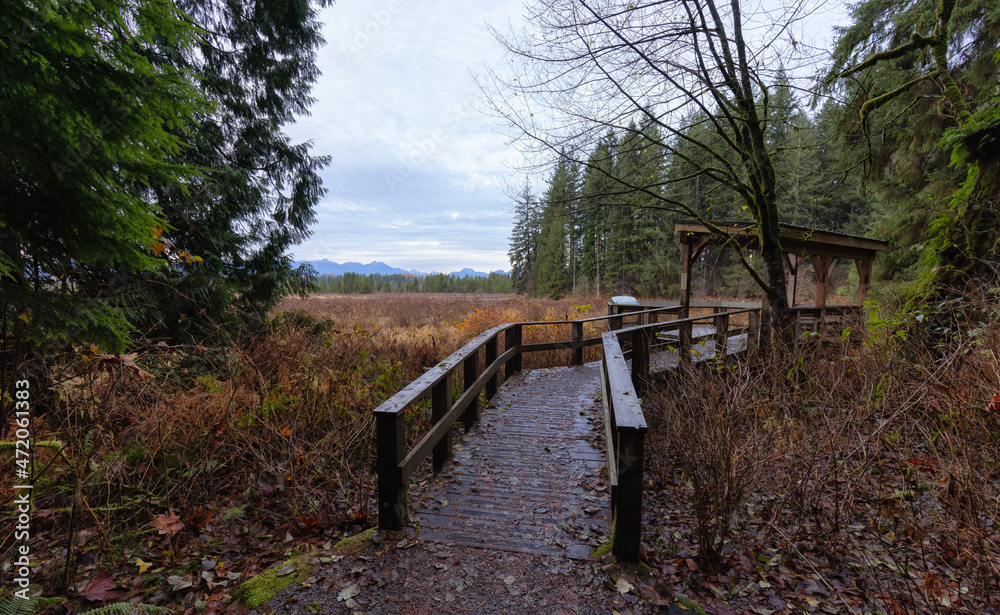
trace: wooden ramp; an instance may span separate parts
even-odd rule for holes
[[[586,557],[593,548],[608,540],[610,500],[606,469],[601,405],[599,397],[599,362],[583,366],[547,368],[521,373],[505,383],[482,413],[479,421],[455,448],[455,457],[429,486],[416,513],[423,540],[529,553],[560,554],[575,558]]]

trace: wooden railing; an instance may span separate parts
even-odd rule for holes
[[[730,338],[746,335],[746,346],[755,344],[759,335],[761,309],[759,304],[703,304],[698,307],[712,307],[714,314],[680,319],[661,323],[642,324],[603,333],[604,355],[601,380],[608,458],[608,466],[615,534],[613,548],[615,555],[623,560],[636,561],[639,557],[642,522],[642,495],[645,435],[647,427],[640,403],[649,381],[651,353],[659,347],[669,345],[676,349],[679,364],[692,363],[692,348],[699,339],[714,341],[714,353],[701,352],[699,358],[724,357],[728,352]],[[714,328],[710,334],[698,336],[693,333],[699,323],[711,324]],[[742,314],[747,314],[747,325],[730,328],[731,319]],[[734,309],[743,305],[752,306]]]
[[[615,526],[614,553],[624,560],[635,560],[639,557],[645,432],[647,428],[639,400],[648,388],[652,357],[660,349],[676,349],[680,365],[725,354],[732,338],[746,335],[746,348],[757,343],[762,315],[760,303],[692,302],[688,311],[675,304],[650,308],[646,305],[609,307],[609,315],[581,320],[508,323],[487,330],[421,376],[374,410],[376,421],[379,527],[388,530],[402,529],[408,521],[407,480],[430,454],[435,474],[452,455],[452,428],[460,419],[467,432],[478,418],[482,393],[487,403],[497,392],[501,372],[506,379],[521,370],[523,353],[569,349],[571,365],[581,365],[584,348],[601,344],[603,353],[601,380],[613,517]],[[431,428],[412,450],[406,451],[406,427],[404,411],[429,396],[431,400]],[[525,326],[570,326],[569,341],[523,344],[522,335]],[[600,337],[584,338],[586,323],[608,321],[610,330]],[[460,395],[453,401],[452,380],[461,367],[463,375]],[[684,316],[695,309],[712,310],[710,314],[659,321],[662,316]],[[801,309],[803,318],[825,318],[837,310],[828,308],[820,314]],[[705,343],[695,359],[693,350],[698,342],[714,341],[713,350]],[[712,325],[709,333],[697,334],[698,325]]]
[[[523,353],[570,349],[570,364],[582,365],[584,348],[602,344],[602,337],[584,338],[584,324],[609,320],[616,316],[603,316],[578,320],[509,323],[495,327],[483,333],[415,380],[375,409],[378,488],[378,506],[379,528],[389,530],[403,529],[409,516],[405,482],[428,456],[432,454],[432,469],[437,474],[452,455],[452,428],[459,419],[467,432],[478,418],[481,392],[488,402],[497,391],[501,369],[506,379],[521,370]],[[412,450],[406,451],[406,432],[405,411],[430,395],[431,402],[431,428]],[[524,344],[522,340],[523,329],[527,326],[568,326],[570,330],[570,339],[566,341]],[[672,306],[638,311],[637,317],[656,321],[659,314],[672,312]],[[460,367],[463,374],[460,395],[453,402],[452,381]],[[500,349],[501,336],[503,340],[502,353]]]

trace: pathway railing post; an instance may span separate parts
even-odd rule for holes
[[[631,377],[632,383],[637,395],[641,397],[645,394],[647,386],[649,368],[650,352],[650,348],[652,336],[648,330],[644,329],[640,329],[632,331],[632,350],[631,357],[632,361],[631,372]]]
[[[486,369],[490,368],[496,360],[498,355],[498,341],[499,333],[486,340],[484,351],[484,358]],[[485,397],[487,401],[493,398],[497,391],[498,387],[498,373],[494,372],[492,376],[487,381],[485,387]]]
[[[608,323],[609,331],[613,331],[623,328],[623,323],[622,308],[616,304],[609,303],[608,308],[608,316],[616,316],[608,319]]]
[[[505,331],[505,351],[521,345],[522,341],[522,324],[515,324]],[[509,379],[516,373],[522,370],[522,357],[521,353],[517,353],[505,363],[505,378]]]
[[[443,379],[433,386],[431,394],[432,398],[432,425],[436,425],[448,412],[451,406],[451,397],[450,384],[451,374],[447,374]],[[436,474],[440,472],[447,460],[451,458],[453,446],[451,429],[448,429],[442,439],[433,449],[433,472]]]
[[[477,349],[463,361],[464,385],[463,391],[469,390],[476,382],[480,374],[479,350]],[[479,396],[476,395],[462,415],[462,420],[464,424],[465,432],[468,432],[479,417]]]
[[[687,365],[691,363],[692,335],[692,323],[689,321],[679,323],[678,336],[679,340],[678,357],[678,363],[681,365]]]
[[[613,552],[617,557],[627,561],[635,561],[639,560],[642,522],[642,499],[644,448],[644,429],[628,428],[619,425],[618,432],[617,462],[618,476],[618,487],[615,494],[616,508],[614,517],[616,525]]]
[[[583,339],[583,322],[574,322],[572,325],[572,341],[577,342],[581,342]],[[583,365],[583,347],[578,348],[573,348],[572,353],[572,365]]]
[[[747,345],[748,349],[756,347],[758,345],[759,341],[761,314],[761,310],[756,310],[748,313],[748,322]]]
[[[376,414],[376,439],[377,457],[376,466],[378,478],[378,525],[381,530],[393,531],[402,530],[408,522],[408,506],[406,490],[401,469],[399,465],[405,454],[405,426],[403,413],[389,413],[381,412]]]
[[[715,330],[715,359],[726,359],[728,345],[728,328],[729,318],[728,314],[717,312],[713,319],[713,323]]]

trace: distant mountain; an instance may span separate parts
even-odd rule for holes
[[[302,264],[310,264],[320,275],[333,275],[340,276],[346,273],[355,273],[364,275],[375,274],[410,274],[418,276],[425,276],[431,274],[414,270],[406,270],[394,267],[379,261],[375,261],[365,264],[354,262],[339,263],[325,259],[310,261],[293,261],[293,267]],[[468,277],[486,277],[490,274],[477,271],[470,268],[463,268],[462,270],[450,273],[450,276],[461,278]],[[495,273],[506,274],[501,269]]]
[[[479,272],[469,268],[463,268],[462,270],[448,274],[453,277],[461,278],[470,277],[486,277],[489,275],[487,273]]]
[[[366,264],[355,262],[346,262],[342,264],[326,259],[311,261],[293,261],[293,267],[302,264],[310,264],[320,274],[330,274],[339,276],[348,273],[355,273],[364,275],[375,274],[403,274],[428,275],[414,270],[407,270],[396,268],[376,260]]]

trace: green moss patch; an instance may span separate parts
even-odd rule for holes
[[[238,586],[232,595],[249,608],[254,609],[261,607],[282,591],[293,584],[303,582],[313,571],[316,565],[307,563],[306,559],[314,556],[314,554],[303,554],[285,561],[249,579]]]
[[[285,589],[295,584],[304,581],[313,574],[320,560],[321,553],[309,552],[288,559],[245,581],[235,589],[232,595],[250,609],[256,609],[264,605]],[[332,550],[343,556],[359,554],[378,532],[375,527],[358,534],[341,540],[333,546]]]
[[[359,553],[369,541],[371,541],[377,532],[377,528],[371,528],[356,535],[342,539],[337,544],[333,546],[333,550],[343,555],[354,555]]]

